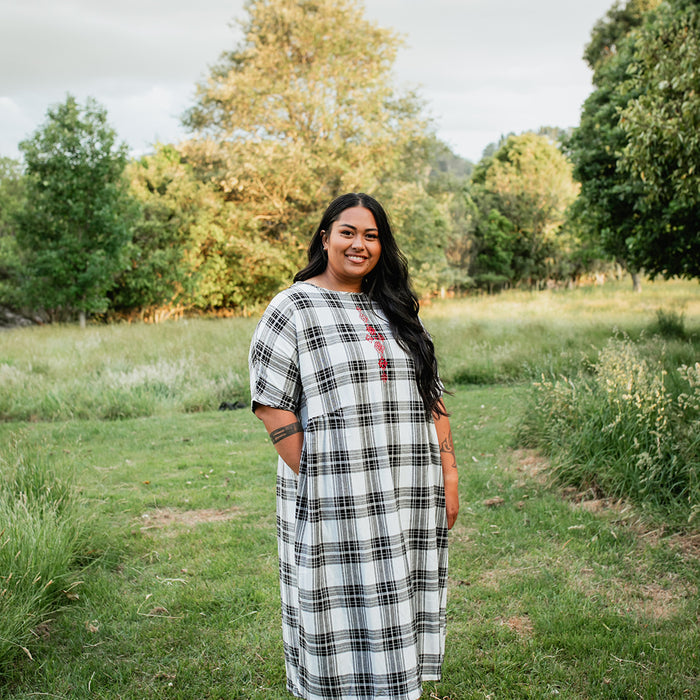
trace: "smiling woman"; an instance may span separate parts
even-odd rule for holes
[[[423,681],[440,679],[446,630],[447,532],[457,517],[458,506],[456,461],[432,343],[418,317],[418,302],[408,283],[408,271],[381,205],[369,195],[350,193],[331,202],[309,246],[309,264],[295,276],[295,284],[275,297],[258,325],[251,344],[250,361],[252,409],[264,423],[279,455],[277,475],[277,514],[284,645],[288,688],[295,696],[309,700],[372,700],[378,697],[419,700]]]
[[[361,206],[355,206],[343,211],[340,220],[334,221],[331,225],[330,231],[322,231],[323,248],[328,260],[325,270],[320,275],[307,279],[309,283],[335,291],[360,292],[363,279],[371,272],[378,263],[381,253],[381,245],[377,225],[371,211]]]

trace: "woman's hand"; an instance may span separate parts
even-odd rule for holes
[[[263,421],[272,442],[283,461],[298,475],[304,438],[303,429],[296,415],[292,412],[258,404],[254,411],[256,416]]]

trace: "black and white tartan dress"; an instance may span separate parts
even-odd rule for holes
[[[444,652],[447,573],[447,532],[441,462],[434,422],[426,414],[417,386],[413,361],[394,340],[387,320],[364,294],[329,291],[301,281],[274,297],[255,330],[250,353],[252,406],[259,404],[296,412],[305,431],[299,477],[280,458],[277,476],[277,524],[285,658],[288,691],[305,700],[373,700],[377,698],[419,700],[422,681],[439,679]]]

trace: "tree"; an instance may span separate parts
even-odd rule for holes
[[[639,88],[630,84],[627,79],[635,60],[635,36],[647,13],[659,4],[659,0],[629,0],[623,8],[617,3],[594,27],[591,40],[583,56],[593,70],[594,90],[584,103],[580,123],[566,143],[566,150],[574,165],[573,175],[581,184],[581,191],[574,207],[574,215],[586,233],[592,248],[599,244],[604,252],[626,267],[631,273],[635,289],[641,289],[638,272],[644,265],[634,241],[643,240],[649,233],[649,223],[640,210],[643,184],[621,168],[620,157],[628,142],[628,136],[620,123],[620,113],[639,93]]]
[[[620,123],[627,139],[619,164],[629,178],[637,182],[643,196],[640,206],[641,214],[648,223],[647,235],[632,242],[635,256],[650,275],[700,277],[700,7],[689,0],[676,0],[662,4],[641,31],[635,46],[635,60],[629,69],[628,90],[636,95],[621,112]]]
[[[0,159],[0,306],[6,306],[17,310],[23,303],[20,286],[22,266],[16,238],[18,214],[24,209],[26,200],[25,191],[25,184],[21,164],[14,160],[4,157]]]
[[[642,24],[647,13],[658,6],[661,0],[629,0],[622,6],[619,1],[614,4],[604,17],[597,21],[591,33],[591,39],[585,48],[583,58],[592,70],[596,72],[611,58],[617,54],[621,44],[631,32]]]
[[[229,218],[237,210],[227,205],[210,182],[204,182],[195,176],[192,168],[174,146],[159,146],[155,153],[129,164],[127,172],[131,185],[131,194],[140,203],[141,211],[128,252],[130,264],[118,279],[116,288],[111,296],[113,308],[122,313],[138,313],[143,318],[159,320],[188,309],[203,311],[234,307],[244,312],[255,306],[256,299],[271,297],[279,287],[278,272],[281,268],[291,277],[293,268],[275,256],[284,252],[270,249],[270,244],[259,237],[231,235],[235,229]]]
[[[577,196],[578,188],[572,177],[572,166],[554,143],[547,137],[528,132],[517,136],[511,135],[503,142],[492,156],[484,158],[477,166],[472,177],[472,194],[481,213],[475,236],[476,252],[474,277],[478,280],[483,274],[488,285],[494,284],[494,275],[501,277],[508,276],[510,282],[528,280],[532,283],[541,281],[553,273],[553,264],[560,246],[560,231],[566,219],[567,210]]]
[[[413,93],[399,93],[393,88],[391,72],[400,41],[392,31],[379,28],[363,16],[361,5],[355,0],[251,0],[246,4],[247,16],[241,24],[244,38],[236,49],[225,54],[197,89],[197,101],[183,119],[195,136],[182,147],[199,176],[213,182],[227,203],[227,216],[232,246],[268,245],[270,270],[277,270],[279,287],[289,279],[289,271],[301,263],[309,236],[328,201],[342,192],[364,190],[388,201],[405,182],[419,183],[419,197],[428,197],[421,182],[427,181],[428,124],[420,115],[422,105]]]
[[[184,163],[178,150],[173,145],[159,145],[154,153],[127,164],[126,175],[130,184],[130,195],[140,204],[140,215],[134,225],[132,238],[127,249],[129,265],[117,278],[115,289],[110,294],[110,308],[121,313],[139,313],[142,318],[160,320],[175,311],[192,307],[198,281],[197,271],[202,267],[198,247],[199,239],[211,233],[211,228],[217,228],[217,214],[221,207],[208,186],[193,176],[191,167]]]
[[[18,241],[25,257],[32,301],[35,306],[70,313],[78,312],[82,327],[87,313],[104,311],[108,306],[107,292],[113,286],[116,275],[125,267],[125,249],[130,237],[131,204],[127,194],[123,173],[127,157],[126,144],[116,144],[116,132],[108,125],[106,112],[94,99],[88,99],[84,108],[69,94],[65,102],[48,110],[46,121],[31,138],[21,143],[27,174],[27,196],[29,204],[19,218]]]
[[[630,242],[644,233],[645,223],[638,208],[641,197],[641,183],[631,179],[620,167],[619,157],[627,143],[627,137],[619,122],[619,111],[625,107],[632,96],[623,86],[631,56],[630,50],[623,50],[604,64],[598,71],[599,87],[585,100],[580,123],[567,143],[568,152],[574,164],[573,175],[581,184],[580,196],[574,206],[574,215],[581,223],[591,242],[599,241],[603,252],[625,266],[632,275],[635,289],[641,289],[638,273],[642,262],[636,258]]]

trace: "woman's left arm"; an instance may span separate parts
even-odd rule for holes
[[[459,509],[458,476],[457,464],[448,416],[435,412],[433,416],[436,428],[440,451],[445,493],[446,509],[448,529],[452,528],[457,518]]]

